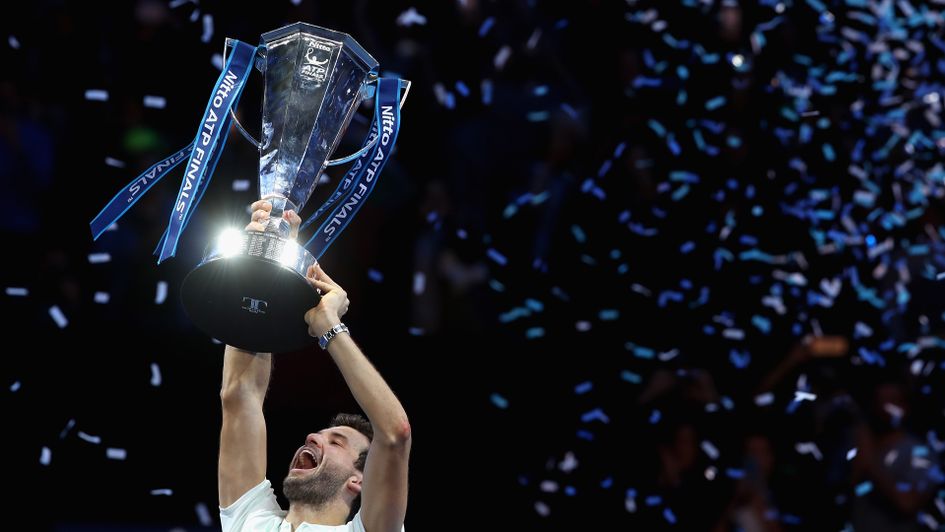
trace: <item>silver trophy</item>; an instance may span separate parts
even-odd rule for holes
[[[209,245],[200,264],[185,277],[181,290],[185,312],[200,329],[222,342],[251,351],[281,352],[302,348],[317,341],[309,335],[302,316],[318,302],[319,294],[305,279],[306,270],[317,259],[289,236],[290,226],[282,215],[288,209],[300,213],[326,167],[355,159],[373,146],[372,142],[353,155],[329,161],[363,98],[369,95],[377,78],[378,62],[349,35],[304,23],[297,23],[263,34],[256,58],[256,67],[264,76],[261,140],[257,141],[233,118],[241,133],[259,148],[259,196],[273,204],[270,219],[264,232],[230,230]]]

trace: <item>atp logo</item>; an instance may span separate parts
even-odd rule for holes
[[[319,83],[324,82],[328,76],[328,70],[333,48],[330,44],[320,41],[313,41],[308,44],[302,63],[299,68],[299,73],[303,78],[315,81]]]

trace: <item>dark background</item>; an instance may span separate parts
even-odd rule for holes
[[[941,269],[943,257],[940,101],[945,57],[940,6],[845,2],[585,1],[334,2],[172,3],[142,0],[128,3],[21,2],[0,21],[0,172],[4,188],[3,401],[10,517],[31,530],[194,530],[217,527],[216,460],[220,414],[218,394],[223,350],[190,324],[179,305],[179,285],[216,229],[245,223],[256,192],[256,151],[234,131],[213,182],[174,259],[158,266],[152,252],[163,231],[183,170],[173,172],[95,243],[86,225],[118,189],[156,161],[189,142],[219,70],[212,61],[228,36],[254,44],[263,32],[300,20],[349,33],[380,61],[383,74],[413,80],[396,151],[368,203],[321,261],[353,300],[344,322],[405,405],[414,433],[407,529],[585,530],[594,527],[734,531],[730,510],[747,491],[766,494],[769,525],[785,530],[839,530],[856,522],[855,504],[887,505],[842,458],[867,420],[880,383],[896,381],[911,408],[903,426],[934,458],[917,489],[928,495],[921,507],[899,516],[917,531],[944,520],[937,441],[943,436]],[[271,481],[278,485],[286,462],[307,433],[322,428],[334,413],[357,408],[329,357],[316,348],[278,355],[267,405]],[[850,347],[837,358],[790,356],[807,335],[845,337]],[[757,488],[746,441],[759,434],[775,458],[768,487]],[[240,102],[240,117],[257,134],[261,86],[254,72]],[[370,110],[362,108],[340,150],[350,154],[365,134]],[[316,191],[303,216],[323,202],[343,168],[328,171],[333,183]],[[785,360],[791,371],[770,387],[762,379]],[[854,406],[846,422],[830,418],[844,399]],[[422,25],[397,23],[411,7],[427,20]],[[165,98],[163,109],[143,105],[146,94]],[[672,466],[685,470],[681,482],[664,481]],[[820,460],[797,446],[814,442],[824,455]],[[86,90],[107,90],[105,102],[86,99]],[[106,448],[126,449],[125,459],[108,459]],[[233,180],[250,180],[249,191],[234,191]],[[767,390],[775,394],[770,406],[755,400]],[[109,262],[91,263],[92,253],[109,253]],[[797,389],[817,398],[795,402]],[[52,307],[69,321],[57,326]]]

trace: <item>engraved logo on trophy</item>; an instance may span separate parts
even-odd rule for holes
[[[243,304],[242,308],[252,314],[265,314],[268,308],[268,304],[265,300],[256,299],[248,297],[243,297]]]
[[[326,80],[328,72],[328,64],[331,58],[332,45],[323,41],[314,40],[310,42],[305,54],[304,61],[299,68],[299,73],[301,77],[321,83]]]

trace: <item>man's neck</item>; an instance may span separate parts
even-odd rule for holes
[[[284,520],[290,523],[293,531],[303,522],[311,524],[328,525],[341,525],[345,524],[350,509],[341,501],[337,500],[326,505],[317,507],[300,503],[290,503],[288,512]]]

